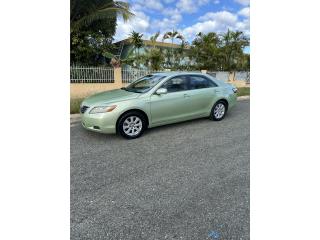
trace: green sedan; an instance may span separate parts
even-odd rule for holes
[[[81,119],[83,127],[92,131],[104,133],[118,133],[128,139],[132,139],[140,137],[146,129],[162,125],[170,124],[198,118],[208,117],[212,120],[219,121],[225,117],[227,111],[236,104],[236,96],[237,89],[232,85],[218,80],[206,74],[185,72],[164,72],[147,75],[135,81],[126,87],[120,89],[112,90],[96,94],[85,99],[81,104],[80,110],[81,114]]]

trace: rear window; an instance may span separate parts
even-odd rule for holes
[[[205,88],[216,87],[217,85],[212,81],[207,78],[202,76],[198,76],[194,75],[195,76],[190,76],[190,89],[200,89]]]

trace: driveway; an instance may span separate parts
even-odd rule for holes
[[[160,127],[148,130],[141,138],[129,141],[114,135],[104,135],[84,130],[76,119],[71,124],[71,239],[135,239],[139,240],[168,239],[182,239],[186,240],[207,239],[249,239],[249,189],[250,185],[249,166],[249,139],[250,135],[249,120],[249,100],[239,101],[222,122],[213,122],[207,119],[202,119]]]

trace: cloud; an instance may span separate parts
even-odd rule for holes
[[[152,21],[151,26],[152,24],[152,28],[156,33],[156,31],[160,31],[161,33],[162,34],[168,31],[171,31],[178,28],[178,24],[181,22],[182,18],[181,14],[177,13],[164,18],[160,20],[156,19]]]
[[[216,32],[220,33],[228,30],[226,29],[243,31],[249,37],[250,23],[249,19],[250,15],[250,6],[244,6],[236,12],[225,10],[214,12],[209,12],[198,18],[198,22],[188,26],[183,25],[183,19],[182,14],[187,14],[183,17],[187,17],[188,12],[194,13],[199,7],[208,3],[213,4],[215,0],[178,0],[174,3],[169,5],[162,5],[166,0],[159,1],[151,0],[135,0],[131,7],[136,16],[127,22],[123,22],[123,18],[119,18],[115,38],[116,41],[128,38],[130,33],[134,30],[135,31],[143,34],[143,39],[148,39],[159,30],[161,34],[159,38],[160,40],[164,33],[175,29],[184,35],[187,41],[191,42],[199,32],[207,33],[210,32]],[[151,8],[161,15],[155,15],[149,12]],[[245,3],[249,3],[249,1],[241,0],[234,0],[236,1]],[[161,5],[153,4],[155,5],[150,4],[157,2]],[[173,0],[167,0],[167,2],[171,2]],[[179,9],[179,4],[182,4]]]
[[[250,7],[244,7],[246,8],[242,8],[239,12],[238,10],[238,15],[244,16],[245,17],[249,17],[250,15]]]
[[[176,5],[178,9],[179,8],[182,12],[192,13],[196,11],[194,4],[192,0],[179,0]]]
[[[162,3],[160,2],[162,1],[154,0],[136,0],[135,3],[137,3],[145,9],[155,10],[158,11],[163,9],[164,8]],[[142,8],[141,10],[143,10]]]
[[[249,35],[250,22],[248,18],[242,19],[244,20],[239,20],[237,14],[226,11],[222,11],[218,12],[210,12],[199,18],[200,22],[180,30],[182,33],[189,42],[194,39],[196,35],[200,32],[204,33],[213,32],[221,33],[222,32],[226,32],[228,29],[236,31],[235,30],[243,31],[245,35]]]
[[[176,3],[176,7],[182,12],[189,13],[193,13],[197,11],[199,7],[204,5],[210,2],[208,1],[210,0],[180,0]]]
[[[218,12],[211,12],[207,13],[203,16],[199,18],[200,21],[204,21],[209,20],[217,21],[223,23],[235,23],[233,22],[237,21],[237,16],[234,14],[230,12],[226,11],[220,11]]]
[[[233,0],[236,2],[240,4],[245,6],[248,5],[249,5],[250,1],[251,0]]]
[[[128,38],[130,33],[134,31],[141,33],[146,34],[150,26],[150,18],[142,12],[138,11],[134,11],[135,17],[133,17],[130,21],[124,22],[122,18],[119,18],[118,20],[116,32],[114,39],[116,41],[122,40]]]

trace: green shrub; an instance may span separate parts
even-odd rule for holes
[[[75,99],[70,99],[70,112],[71,114],[78,113],[79,113],[80,107],[80,105],[83,100],[83,98],[79,98]]]

